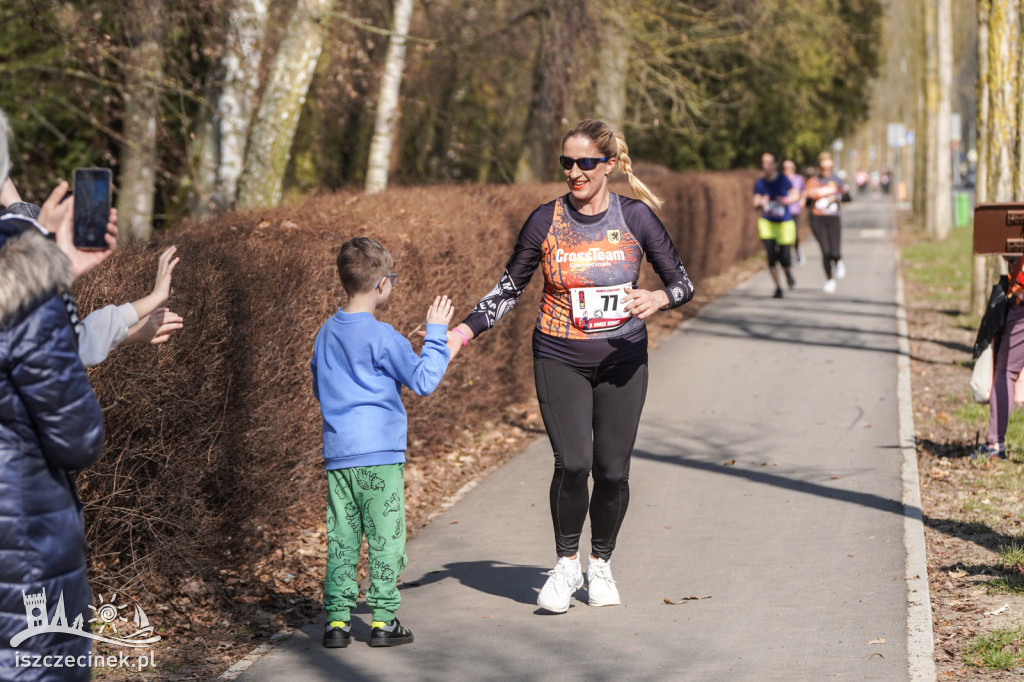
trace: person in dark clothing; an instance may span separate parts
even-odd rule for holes
[[[575,125],[563,138],[560,162],[570,192],[537,208],[525,222],[499,283],[449,335],[465,344],[491,327],[515,305],[537,267],[541,266],[545,285],[533,338],[534,368],[539,403],[554,454],[554,471],[549,493],[557,561],[538,597],[539,607],[558,614],[568,610],[573,594],[584,584],[579,552],[580,537],[589,512],[591,524],[591,552],[587,570],[588,604],[605,607],[622,603],[609,564],[629,499],[629,466],[648,381],[646,318],[661,310],[681,306],[693,297],[693,287],[666,230],[652,210],[662,203],[634,174],[624,138],[602,121],[586,120]],[[636,288],[644,256],[653,266],[665,287],[649,291]],[[624,171],[638,200],[609,192],[608,176],[618,168]],[[587,488],[593,473],[593,494]]]
[[[796,283],[792,273],[792,265],[790,248],[796,244],[797,238],[796,223],[792,216],[792,207],[799,199],[799,190],[795,188],[787,175],[780,173],[776,155],[766,151],[761,158],[763,175],[754,182],[753,207],[762,212],[757,224],[759,236],[765,248],[770,274],[775,285],[774,298],[783,298],[781,282],[776,266],[781,268],[790,289],[794,288]]]
[[[91,594],[86,571],[86,547],[81,505],[70,472],[91,465],[101,454],[104,437],[102,412],[76,348],[77,312],[68,292],[75,276],[106,256],[75,254],[70,239],[70,206],[59,206],[63,191],[55,191],[44,207],[48,217],[56,218],[65,231],[58,240],[31,218],[10,217],[0,221],[0,680],[90,680],[90,639],[72,633],[75,616],[90,617]],[[0,111],[0,185],[5,182],[9,169],[7,121]],[[73,657],[74,664],[58,668],[31,664],[37,656],[44,660]],[[65,626],[63,631],[30,632],[41,626]],[[11,640],[28,629],[29,633],[14,644]],[[62,243],[74,253],[70,259]]]

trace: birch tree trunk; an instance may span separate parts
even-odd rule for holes
[[[157,132],[159,127],[159,100],[163,70],[162,31],[163,27],[163,3],[144,0],[130,0],[124,7],[124,24],[128,48],[124,58],[124,142],[121,149],[118,206],[120,234],[127,241],[147,241],[151,238],[155,196]]]
[[[404,66],[407,37],[415,0],[395,0],[392,32],[390,37],[380,89],[374,130],[369,155],[365,190],[368,195],[384,191],[387,186],[399,101],[400,88]]]
[[[224,56],[213,82],[207,90],[207,99],[214,107],[203,110],[205,115],[198,126],[192,153],[195,176],[191,206],[193,212],[201,214],[233,207],[239,179],[243,169],[245,152],[259,80],[259,65],[261,61],[268,17],[267,0],[236,0],[230,12]]]
[[[325,15],[333,8],[333,0],[299,0],[289,21],[285,37],[275,57],[249,139],[243,169],[240,177],[236,207],[243,209],[276,205],[281,200],[283,183],[300,114],[322,49]]]
[[[989,66],[989,30],[990,0],[978,0],[977,11],[978,30],[977,59],[978,64],[977,91],[977,149],[979,161],[976,168],[975,187],[975,197],[977,204],[988,200],[988,191],[989,125],[990,89],[987,77]],[[973,256],[972,263],[971,288],[969,307],[969,314],[973,316],[983,315],[986,305],[990,281],[989,274],[989,258],[982,256]]]
[[[951,102],[953,82],[952,51],[952,19],[951,0],[936,0],[934,11],[935,19],[934,38],[930,47],[933,54],[929,60],[934,62],[934,110],[929,109],[933,125],[930,130],[934,136],[929,142],[934,163],[929,165],[930,174],[929,209],[927,215],[927,231],[937,240],[947,239],[951,226],[952,179],[951,146]]]

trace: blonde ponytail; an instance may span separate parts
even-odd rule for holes
[[[658,197],[641,181],[634,174],[632,170],[632,164],[624,137],[621,132],[614,130],[603,121],[593,120],[583,120],[572,127],[563,137],[562,144],[572,137],[581,136],[593,142],[600,149],[603,156],[618,159],[616,167],[621,169],[626,175],[632,191],[636,197],[654,210],[658,209],[665,203]]]
[[[633,173],[631,160],[628,154],[628,148],[622,134],[614,130],[614,139],[616,143],[617,151],[618,165],[626,175],[632,191],[635,196],[654,210],[660,209],[665,202],[658,197],[640,180]]]

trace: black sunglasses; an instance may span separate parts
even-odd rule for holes
[[[596,157],[572,158],[563,155],[559,157],[559,162],[564,170],[571,170],[574,164],[578,166],[580,170],[587,171],[593,170],[600,163],[608,161],[608,157],[594,158]]]

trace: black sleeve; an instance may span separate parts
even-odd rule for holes
[[[669,301],[668,309],[679,307],[689,301],[694,296],[694,287],[688,276],[677,252],[663,224],[647,205],[637,200],[623,199],[623,213],[626,223],[637,238],[649,261],[661,279]]]
[[[537,208],[526,221],[521,229],[512,254],[499,281],[491,291],[475,306],[473,310],[463,321],[472,331],[475,336],[491,328],[502,317],[513,309],[529,282],[540,261],[542,245],[552,223],[554,211],[554,201]]]

